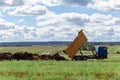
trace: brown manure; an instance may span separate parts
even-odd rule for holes
[[[56,61],[63,60],[67,60],[65,58],[61,56],[57,53],[53,54],[44,54],[38,55],[40,54],[35,54],[27,52],[17,52],[13,54],[14,53],[7,52],[3,52],[1,53],[0,54],[0,61],[7,60],[58,60]]]

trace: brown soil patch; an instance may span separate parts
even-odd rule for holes
[[[103,78],[107,79],[114,78],[119,74],[113,73],[95,73],[95,77],[99,78],[99,79]]]
[[[84,76],[89,77],[90,75],[94,75],[96,79],[101,79],[102,80],[103,79],[108,80],[106,79],[110,80],[108,79],[113,79],[117,77],[119,75],[116,73],[88,73],[84,72],[86,73],[82,72],[80,73],[76,73],[78,74],[72,73],[66,73],[64,77],[65,77],[66,80],[67,80],[71,79],[68,77],[73,76]],[[42,76],[43,77],[44,76],[45,77],[47,75],[52,75],[50,74],[55,75],[60,75],[65,73],[61,72],[38,72],[34,73],[22,72],[10,72],[9,71],[8,76],[23,77],[35,75],[39,77]],[[0,74],[0,76],[3,76],[4,75],[1,71]]]
[[[3,74],[4,73],[0,72],[0,76],[3,76]]]
[[[24,77],[28,75],[28,73],[26,72],[9,72],[8,75],[11,76]]]
[[[61,56],[57,53],[53,54],[45,54],[39,55],[41,54],[36,54],[25,52],[17,52],[13,54],[14,53],[7,52],[3,52],[5,53],[0,53],[0,61],[7,60],[59,60],[57,61],[62,60],[67,60],[65,58]]]

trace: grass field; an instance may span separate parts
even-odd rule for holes
[[[109,54],[108,59],[102,60],[97,60],[79,61],[53,61],[55,60],[47,61],[40,61],[42,60],[36,61],[15,61],[17,60],[9,61],[0,61],[0,80],[120,80],[120,54],[116,54],[115,55],[116,51],[120,51],[120,46],[112,46],[108,47],[108,49]],[[49,52],[52,53],[66,48],[66,46],[58,46],[60,47],[54,46],[35,46],[31,47],[0,47],[0,52],[15,52],[26,51],[34,53],[45,53]],[[88,51],[87,53],[89,53]]]
[[[45,53],[50,52],[48,53],[54,52],[65,49],[67,47],[65,46],[34,46],[28,47],[30,46],[26,47],[16,47],[12,46],[14,47],[0,47],[0,52],[13,52],[11,53],[20,52],[26,52],[24,51],[35,53]]]

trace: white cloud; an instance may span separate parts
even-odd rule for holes
[[[114,1],[116,0],[60,0],[61,5],[64,4],[64,5],[73,6],[84,6],[90,8],[101,10],[106,11],[120,11],[120,0]]]
[[[28,5],[30,6],[25,6],[15,7],[17,8],[13,11],[8,12],[8,14],[12,15],[16,15],[17,17],[17,15],[22,16],[35,15],[45,15],[48,11],[46,7],[45,6],[35,5],[31,6],[33,5]]]
[[[43,4],[41,5],[52,6],[58,6],[60,4],[60,0],[0,0],[0,7],[12,7],[16,6],[14,7],[19,6],[30,5]]]
[[[89,16],[86,14],[71,13],[62,13],[64,14],[57,15],[55,14],[51,15],[51,13],[48,17],[47,14],[46,16],[43,16],[45,17],[41,18],[41,16],[37,18],[37,20],[41,20],[41,19],[45,20],[45,21],[38,22],[38,27],[39,25],[42,26],[47,26],[47,25],[51,26],[49,25],[53,26],[54,25],[56,27],[61,27],[61,25],[70,25],[79,26],[83,26],[84,23],[89,21]],[[47,16],[47,20],[46,17]]]
[[[2,19],[0,19],[0,41],[4,42],[9,41],[55,41],[55,40],[59,41],[63,40],[61,41],[67,40],[65,41],[72,40],[76,37],[79,30],[83,29],[88,38],[89,41],[119,41],[120,35],[120,24],[118,24],[120,20],[119,18],[114,17],[110,15],[103,15],[95,13],[96,14],[91,15],[91,16],[86,14],[72,13],[65,13],[57,15],[57,14],[52,13],[49,15],[50,14],[44,15],[41,19],[41,16],[37,18],[38,22],[38,27],[23,26],[19,26],[15,24]],[[47,15],[47,20],[46,18]]]
[[[2,6],[7,7],[12,7],[21,6],[36,5],[52,6],[59,6],[63,5],[72,6],[84,6],[90,8],[101,10],[108,11],[120,11],[120,0],[114,1],[116,0],[1,0],[0,3],[0,7],[4,7]]]
[[[0,18],[0,43],[1,41],[4,42],[9,41],[7,42],[16,41],[25,41],[26,40],[27,41],[29,37],[32,41],[34,38],[34,36],[30,36],[32,35],[30,34],[34,32],[35,33],[36,28],[25,26],[21,26],[21,27],[17,25],[16,25],[13,23],[7,21]]]
[[[52,33],[54,36],[54,31],[52,31],[52,29],[45,27],[47,28],[39,28],[27,26],[21,26],[15,25],[15,24],[2,19],[0,19],[0,42],[7,42],[22,41],[44,41],[53,40],[53,38]],[[50,35],[48,31],[50,30],[53,32],[50,32]]]
[[[91,3],[94,3],[94,0],[60,0],[61,2],[61,4],[74,6],[86,6]]]
[[[114,17],[113,17],[110,15],[105,15],[96,13],[92,15],[91,18],[91,23],[95,23],[108,26],[117,25],[119,25],[120,19],[120,18]]]
[[[41,16],[36,19],[40,22],[38,22],[38,26],[44,28],[42,29],[48,28],[48,31],[46,31],[50,33],[47,33],[45,37],[47,37],[51,36],[51,40],[72,40],[80,29],[82,29],[82,28],[84,24],[85,23],[89,22],[89,16],[86,14],[70,13],[66,13],[58,15],[54,14],[47,15],[43,17],[41,17]],[[41,21],[41,19],[43,20],[45,21]]]
[[[107,0],[65,0],[1,0],[0,2],[0,6],[1,10],[5,10],[5,7],[7,11],[0,13],[1,17],[3,14],[1,13],[9,13],[9,16],[13,15],[17,16],[16,18],[17,20],[18,16],[22,16],[22,19],[18,20],[17,24],[18,23],[19,23],[23,24],[21,26],[14,24],[16,23],[9,22],[0,18],[0,41],[52,41],[59,40],[57,41],[64,40],[73,40],[76,36],[78,31],[82,29],[84,29],[84,31],[87,36],[89,41],[119,41],[120,35],[120,18],[114,17],[111,15],[107,15],[95,13],[91,15],[86,14],[74,13],[76,12],[69,13],[65,13],[57,14],[54,12],[49,11],[47,8],[50,6],[59,6],[63,5],[72,6],[84,6],[90,8],[101,10],[114,11],[119,11],[120,9],[119,10],[120,4],[119,6],[119,1]],[[31,15],[40,15],[40,16],[36,18],[37,23],[38,24],[33,27],[28,26],[23,23],[27,20],[24,20],[24,16],[28,16],[31,17]],[[37,16],[32,16],[32,18],[36,17]],[[42,5],[44,6],[39,6]]]
[[[26,5],[30,5],[33,4],[31,5],[36,4],[40,4],[48,6],[58,6],[60,4],[60,0],[24,0],[24,2]]]
[[[6,21],[0,18],[0,30],[9,30],[14,28],[16,26],[14,24]]]
[[[120,11],[120,0],[114,1],[116,0],[96,0],[94,4],[89,4],[88,7],[91,8],[98,9],[98,10],[111,11]]]
[[[6,7],[7,6],[16,6],[23,5],[23,3],[24,5],[23,0],[0,0],[0,6]]]
[[[65,5],[72,6],[84,6],[90,8],[101,10],[106,11],[120,11],[120,0],[114,1],[116,0],[60,0],[60,3]]]
[[[49,18],[47,15],[47,19],[44,20],[46,21],[42,21],[40,20],[46,18],[44,15],[44,18],[41,18],[41,16],[37,18],[38,22],[38,26],[42,27],[43,29],[46,28],[45,26],[47,26],[48,30],[46,31],[49,32],[45,37],[53,36],[51,37],[54,37],[50,40],[70,40],[74,39],[77,34],[77,33],[80,29],[84,29],[85,32],[87,36],[89,41],[112,41],[110,40],[115,41],[115,40],[119,41],[119,37],[120,31],[118,31],[120,28],[117,26],[120,26],[120,18],[117,18],[110,15],[105,15],[96,13],[92,15],[91,16],[86,14],[72,13],[65,13],[58,15],[54,14],[49,16]]]
[[[44,0],[40,0],[38,1],[45,5],[50,6],[56,6],[60,4],[60,1],[59,3],[60,0],[48,0],[50,1]]]
[[[0,16],[1,18],[2,14],[0,11]]]

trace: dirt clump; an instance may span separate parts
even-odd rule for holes
[[[32,60],[39,60],[40,58],[39,59],[39,54],[32,54]]]
[[[43,54],[38,57],[42,60],[52,60],[53,59],[52,55],[48,54]]]
[[[57,53],[55,54],[51,57],[54,57],[52,58],[58,61],[61,60],[67,60],[62,56],[61,56]]]
[[[13,55],[13,59],[20,60],[32,60],[32,53],[24,52],[17,52]]]
[[[12,60],[12,58],[13,54],[9,52],[4,52],[0,53],[0,61],[5,60]]]

